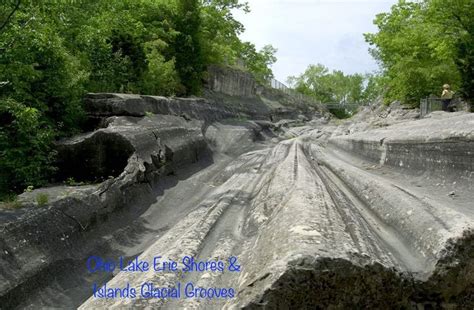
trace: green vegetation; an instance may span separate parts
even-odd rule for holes
[[[339,108],[341,109],[336,109],[333,108],[329,109],[329,112],[334,115],[337,119],[346,119],[352,117],[354,113],[353,111],[349,111],[345,109]]]
[[[382,73],[387,89],[385,96],[387,101],[398,100],[415,105],[419,104],[419,99],[433,94],[440,95],[442,85],[446,83],[450,84],[468,98],[472,98],[474,94],[474,0],[428,0],[413,2],[400,0],[398,4],[393,6],[391,12],[377,15],[374,22],[380,30],[375,34],[365,34],[366,41],[372,45],[371,53],[379,62],[383,71]]]
[[[273,78],[273,73],[270,67],[277,60],[275,56],[277,50],[273,46],[269,45],[264,46],[259,52],[257,52],[254,45],[247,42],[242,45],[241,55],[242,59],[245,63],[247,68],[252,72],[255,79],[261,84],[265,84]]]
[[[455,91],[468,99],[474,98],[474,0],[433,0],[411,1],[399,0],[398,4],[394,5],[389,13],[378,14],[373,23],[380,29],[374,34],[365,34],[365,39],[371,46],[370,52],[382,68],[380,74],[363,76],[359,74],[347,75],[340,71],[331,72],[322,65],[312,65],[300,76],[289,78],[289,82],[298,91],[322,102],[344,102],[353,103],[370,102],[383,95],[387,104],[395,100],[418,107],[420,99],[433,95],[440,96],[443,84],[450,84]]]
[[[69,177],[69,179],[68,177],[64,183],[69,186],[80,186],[87,185],[87,183],[85,182],[77,182],[73,177]]]
[[[49,196],[47,194],[43,193],[40,193],[36,195],[36,201],[39,207],[42,207],[47,205],[49,200]]]
[[[20,192],[30,184],[38,185],[42,185],[47,176],[54,172],[53,163],[55,153],[52,148],[52,144],[54,136],[52,126],[47,123],[38,108],[32,107],[19,103],[13,99],[0,99],[0,189],[0,193],[6,193],[8,189],[16,192]]]
[[[17,196],[15,195],[9,195],[5,197],[4,197],[3,201],[0,202],[0,208],[9,209],[18,209],[22,207],[21,203],[17,200]]]
[[[55,153],[52,146],[56,139],[78,132],[85,117],[81,99],[86,92],[114,92],[139,93],[155,95],[199,95],[206,67],[211,64],[235,66],[243,61],[248,69],[262,82],[273,75],[269,67],[275,60],[273,47],[267,47],[258,52],[253,44],[242,42],[237,36],[245,29],[232,15],[233,10],[248,10],[247,5],[235,0],[86,0],[81,1],[63,0],[34,1],[30,0],[6,0],[0,2],[0,198],[19,192],[29,185],[37,187],[45,184],[54,173]]]
[[[296,91],[311,97],[322,103],[347,103],[356,104],[374,100],[380,92],[381,84],[379,77],[372,75],[365,75],[358,74],[350,75],[346,75],[341,71],[334,71],[330,72],[328,68],[321,64],[309,66],[304,73],[296,77],[289,77],[288,82],[294,87]]]

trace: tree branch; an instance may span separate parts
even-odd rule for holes
[[[20,5],[21,1],[22,0],[17,0],[16,6],[14,8],[3,23],[0,27],[0,33],[1,33],[8,23],[11,18],[18,9]]]

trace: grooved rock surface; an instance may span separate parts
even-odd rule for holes
[[[474,115],[462,113],[442,114],[444,112],[435,112],[428,118],[413,122],[396,124],[388,127],[348,135],[336,136],[330,139],[329,143],[334,147],[369,160],[381,165],[385,165],[404,170],[408,173],[424,173],[447,178],[452,182],[461,182],[470,185],[474,184]]]
[[[148,192],[147,184],[152,183],[156,177],[165,175],[184,165],[189,165],[208,155],[208,148],[202,134],[202,121],[187,121],[179,117],[163,115],[154,115],[143,118],[125,117],[109,117],[107,127],[88,134],[81,135],[61,142],[59,148],[62,172],[65,176],[74,177],[76,181],[95,181],[105,176],[106,181],[99,184],[76,187],[62,185],[55,187],[39,189],[20,195],[19,200],[28,207],[17,212],[5,211],[0,218],[2,257],[0,261],[0,294],[6,300],[18,298],[9,296],[8,292],[20,285],[33,286],[35,281],[27,281],[31,277],[59,261],[73,258],[76,251],[80,252],[80,234],[91,226],[106,220],[110,213],[127,205],[137,196],[144,195]],[[45,195],[48,201],[46,207],[39,207],[37,200],[38,195]],[[115,171],[108,171],[108,164],[122,162],[123,166],[111,166]]]
[[[131,307],[173,309],[181,308],[222,309],[349,307],[355,306],[377,308],[424,306],[469,308],[473,306],[472,295],[474,280],[472,276],[474,215],[472,207],[473,191],[460,191],[460,199],[448,196],[427,178],[420,187],[419,180],[387,165],[378,165],[378,147],[365,148],[362,160],[335,141],[351,141],[351,136],[330,138],[335,128],[329,126],[316,129],[310,125],[304,127],[288,129],[284,135],[294,136],[262,149],[241,154],[212,179],[212,187],[206,196],[193,202],[194,207],[175,225],[164,233],[139,256],[139,260],[152,261],[157,254],[179,263],[183,255],[192,256],[198,260],[225,259],[230,256],[238,257],[242,267],[240,274],[210,272],[194,274],[173,271],[136,273],[120,272],[107,283],[108,288],[120,288],[128,284],[139,292],[143,283],[154,283],[160,287],[179,287],[190,280],[198,287],[234,287],[238,297],[228,300],[151,298],[119,299],[102,299],[90,297],[79,309]],[[451,144],[437,144],[443,154],[445,147],[464,150],[464,144],[443,131],[445,124],[469,124],[473,115],[456,115],[451,119],[444,115],[439,119],[430,121],[438,140],[451,139]],[[385,134],[407,143],[423,143],[428,122],[416,121],[405,124],[407,131],[402,133],[399,125],[387,128]],[[379,147],[379,129],[352,135],[362,140],[375,141]],[[464,129],[457,132],[467,140],[472,140],[471,126]],[[459,189],[470,187],[470,179],[459,179]],[[470,169],[473,158],[465,157],[469,165],[459,165],[461,170]],[[456,166],[456,159],[453,155],[452,161]],[[470,143],[467,151],[473,151]]]
[[[195,99],[177,104],[156,97],[92,94],[91,112],[101,117],[117,114],[102,123],[107,127],[61,142],[65,170],[82,178],[98,167],[100,178],[112,173],[112,178],[99,184],[76,187],[62,186],[35,190],[20,197],[29,208],[2,214],[0,303],[8,306],[95,309],[151,308],[158,309],[354,308],[474,308],[474,193],[473,189],[473,114],[432,114],[429,119],[417,120],[414,112],[394,110],[384,117],[377,116],[363,124],[363,116],[339,125],[324,118],[273,122],[238,120],[234,118],[215,122],[216,116],[226,118],[225,109],[214,109],[205,102],[194,108]],[[185,283],[204,288],[233,288],[237,297],[228,299],[182,298],[98,298],[93,296],[93,282],[111,289],[136,288],[138,293],[146,282],[162,288],[179,287],[184,297]],[[156,256],[179,262],[179,271],[135,272],[120,270],[104,275],[88,273],[84,265],[89,255],[152,262]],[[185,272],[181,270],[184,255],[200,261],[226,260],[237,256],[241,272]],[[47,193],[52,197],[46,207],[34,206],[37,193]],[[107,162],[122,163],[129,156],[121,174],[109,169]],[[152,115],[146,112],[173,114]]]

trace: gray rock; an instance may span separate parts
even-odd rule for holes
[[[124,117],[114,117],[108,120],[108,127],[88,134],[78,136],[60,143],[59,150],[61,173],[64,179],[71,177],[78,181],[89,181],[106,180],[99,184],[76,187],[66,186],[59,186],[35,190],[19,196],[19,200],[26,208],[1,217],[0,227],[2,231],[0,241],[3,251],[9,252],[0,262],[0,295],[7,296],[9,291],[16,289],[34,275],[39,274],[46,268],[58,261],[71,258],[69,254],[73,255],[76,242],[82,232],[99,223],[115,210],[129,206],[133,198],[144,194],[156,178],[171,173],[179,167],[195,162],[201,157],[207,156],[207,145],[202,134],[202,121],[186,121],[180,117],[161,115],[152,115],[144,118]],[[36,198],[40,194],[48,196],[47,206],[38,208]]]
[[[243,97],[256,97],[256,89],[257,85],[255,80],[252,75],[248,72],[237,70],[227,67],[226,68],[219,66],[209,66],[208,71],[207,86],[210,90],[232,96]]]
[[[302,126],[295,119],[272,124],[266,119],[255,122],[234,119],[253,109],[239,106],[229,112],[233,119],[214,123],[216,117],[201,113],[216,112],[217,118],[228,117],[224,109],[198,104],[193,99],[188,102],[192,109],[180,104],[159,103],[161,99],[140,96],[105,95],[104,99],[96,98],[89,112],[104,118],[112,113],[146,115],[141,117],[115,116],[106,119],[106,128],[62,142],[59,147],[64,171],[86,180],[95,174],[107,180],[100,184],[85,186],[74,192],[67,186],[36,190],[21,197],[30,207],[3,216],[2,250],[0,300],[8,306],[17,305],[25,292],[35,291],[32,285],[44,286],[36,298],[42,306],[58,306],[44,297],[62,291],[56,282],[37,285],[39,275],[45,275],[54,262],[73,259],[67,254],[72,251],[82,264],[86,253],[74,248],[90,247],[89,241],[79,238],[91,225],[111,225],[103,218],[120,208],[137,207],[137,201],[151,196],[160,202],[146,202],[146,210],[140,217],[151,231],[147,239],[125,238],[130,244],[115,236],[124,230],[137,228],[135,220],[111,230],[105,237],[121,244],[104,253],[136,255],[150,263],[157,255],[180,262],[184,255],[204,260],[237,257],[242,268],[240,273],[118,272],[107,283],[108,287],[121,288],[128,284],[140,290],[141,285],[151,282],[161,287],[170,287],[191,282],[200,287],[226,287],[235,289],[237,297],[229,300],[183,299],[99,299],[91,296],[90,287],[83,287],[82,299],[70,306],[82,309],[127,308],[201,309],[270,308],[349,308],[357,305],[363,308],[409,308],[414,304],[453,305],[460,308],[471,308],[474,225],[472,206],[474,119],[468,114],[433,114],[430,119],[415,120],[415,113],[375,108],[342,125],[314,120]],[[178,166],[194,162],[211,150],[215,163],[198,172],[190,171],[186,180],[179,180],[164,192],[146,195],[152,181],[173,172]],[[34,206],[37,193],[47,193],[52,197],[46,208]],[[456,199],[446,198],[446,190],[440,190],[440,186],[456,186]],[[71,161],[85,161],[79,170]],[[69,280],[75,276],[63,272],[64,278]],[[151,115],[145,112],[172,114],[168,115]],[[27,295],[25,304],[34,304]],[[107,166],[108,161],[116,162],[112,168]]]
[[[474,114],[441,114],[433,113],[431,118],[413,122],[404,122],[380,129],[364,131],[344,136],[335,136],[328,142],[337,148],[372,161],[372,162],[402,170],[412,174],[424,173],[448,179],[452,182],[462,179],[472,180],[472,172],[474,168],[473,152],[474,144]]]
[[[433,302],[432,296],[444,296],[452,302],[462,304],[472,282],[469,275],[474,225],[472,214],[441,202],[439,193],[433,192],[432,199],[424,199],[420,192],[424,190],[403,182],[402,178],[382,176],[346,161],[319,143],[319,139],[327,139],[317,129],[313,132],[302,130],[302,136],[280,142],[274,146],[243,154],[225,167],[220,183],[204,198],[194,204],[195,208],[158,239],[140,255],[140,260],[151,261],[158,254],[179,263],[184,255],[198,257],[202,259],[217,258],[225,260],[230,256],[237,256],[242,267],[241,273],[197,273],[192,275],[173,272],[120,273],[107,283],[108,287],[122,287],[128,283],[139,291],[142,283],[155,283],[161,287],[171,287],[191,281],[199,287],[228,287],[236,289],[237,297],[231,300],[181,299],[176,300],[138,298],[131,300],[89,298],[79,309],[134,307],[174,309],[182,308],[223,309],[267,307],[271,308],[352,307],[355,301],[364,307],[409,307],[414,301]],[[456,292],[449,289],[453,285],[460,285]]]
[[[212,121],[225,118],[231,118],[237,115],[241,112],[238,108],[215,103],[202,98],[170,98],[154,96],[149,96],[125,94],[89,94],[84,98],[86,110],[91,117],[129,116],[140,117],[145,117],[147,113],[169,115],[180,116],[186,119],[191,119]]]

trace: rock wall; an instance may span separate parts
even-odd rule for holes
[[[256,83],[253,77],[250,73],[226,67],[214,66],[210,66],[208,69],[207,87],[212,91],[219,92],[230,96],[249,97],[256,97]]]

